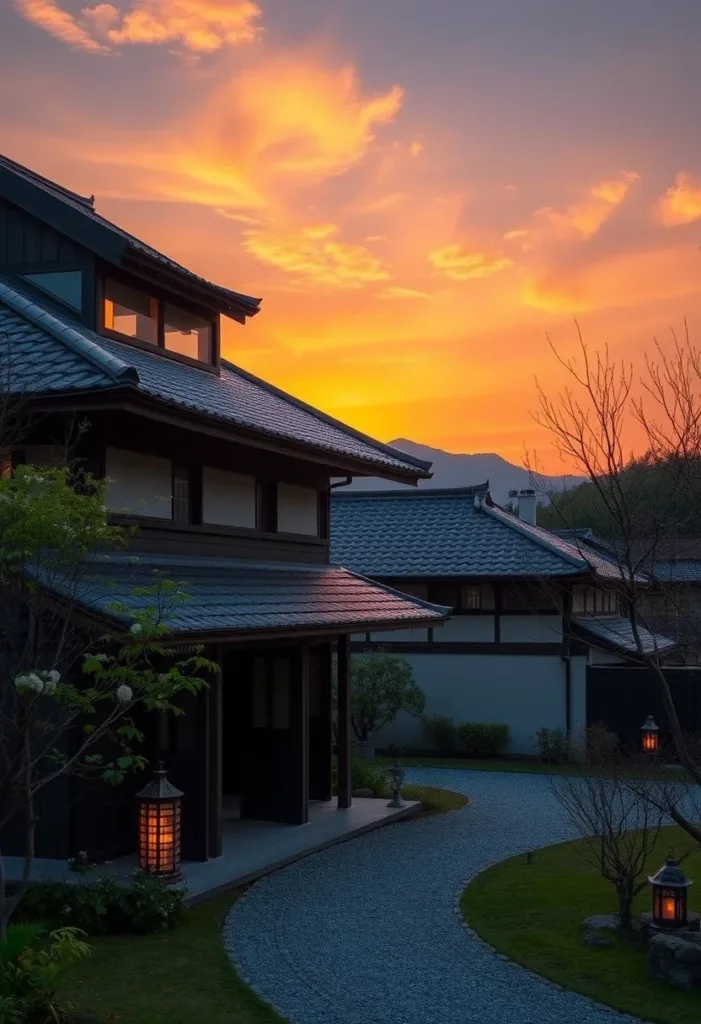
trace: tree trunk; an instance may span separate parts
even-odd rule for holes
[[[628,933],[632,931],[632,915],[631,911],[632,897],[629,886],[625,884],[622,886],[618,886],[619,924],[622,933]]]

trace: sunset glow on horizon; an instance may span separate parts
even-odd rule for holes
[[[564,471],[535,420],[537,382],[550,393],[563,385],[563,373],[548,346],[548,337],[565,355],[576,351],[575,317],[592,349],[608,344],[613,355],[639,365],[656,337],[664,347],[687,320],[692,337],[701,340],[701,143],[695,99],[700,89],[701,5],[685,0],[659,5],[632,0],[493,0],[487,5],[421,0],[287,0],[11,0],[0,9],[1,152],[76,191],[95,196],[98,211],[212,281],[263,299],[261,313],[244,327],[225,322],[223,355],[300,398],[382,440],[402,437],[455,452],[496,452],[517,463],[534,448],[545,471]]]

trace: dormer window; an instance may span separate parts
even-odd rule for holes
[[[171,303],[157,298],[137,287],[117,279],[108,277],[104,280],[103,293],[103,329],[138,343],[144,343],[166,350],[174,355],[210,365],[215,364],[215,326],[213,320]]]
[[[105,328],[126,336],[156,345],[158,341],[158,315],[157,300],[134,288],[112,279],[107,279],[105,283],[104,302],[104,324]]]

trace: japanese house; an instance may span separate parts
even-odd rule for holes
[[[621,605],[620,570],[612,559],[582,544],[564,539],[535,525],[536,500],[534,491],[517,492],[518,515],[493,503],[487,484],[467,488],[371,491],[334,491],[331,506],[332,557],[359,572],[416,598],[451,607],[454,615],[439,631],[426,626],[410,627],[399,633],[373,629],[352,637],[354,653],[383,648],[405,655],[426,697],[426,714],[448,715],[456,722],[498,722],[510,725],[510,754],[537,753],[536,734],[540,728],[557,729],[577,738],[587,726],[587,677],[596,666],[617,666],[635,649],[630,624]],[[426,747],[420,721],[402,714],[376,737],[379,744]],[[646,640],[662,653],[672,650],[674,642],[643,630]]]
[[[183,791],[183,856],[203,860],[221,853],[223,808],[236,796],[244,817],[300,824],[307,820],[309,800],[332,800],[332,655],[338,653],[338,806],[349,807],[349,635],[438,626],[449,613],[329,562],[330,481],[372,475],[410,484],[430,475],[428,466],[354,430],[237,367],[221,355],[220,322],[222,315],[242,324],[259,312],[260,300],[210,283],[100,216],[93,202],[7,159],[0,159],[0,356],[4,365],[4,387],[27,396],[38,415],[17,460],[37,464],[51,463],[64,439],[67,420],[86,419],[90,427],[78,439],[75,455],[88,469],[108,479],[108,504],[117,522],[139,525],[128,553],[94,560],[84,611],[106,615],[106,601],[127,596],[157,570],[182,585],[189,598],[172,627],[176,642],[200,642],[221,669],[209,688],[186,701],[185,714],[147,732],[149,758],[165,760],[170,780]],[[136,847],[133,803],[128,792],[112,793],[103,787],[77,797],[68,781],[43,810],[37,838],[37,856],[63,858],[85,849],[93,860],[128,853]]]

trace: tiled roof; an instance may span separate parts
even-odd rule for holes
[[[428,475],[429,465],[377,442],[333,419],[229,363],[223,363],[220,376],[141,349],[106,338],[67,318],[48,311],[37,302],[0,278],[0,310],[12,327],[12,366],[27,366],[17,377],[22,389],[37,393],[84,390],[127,384],[150,396],[243,429],[303,445],[314,450],[361,461],[378,473],[387,468],[411,479]],[[41,361],[36,358],[37,344],[42,354]]]
[[[153,584],[159,574],[177,584],[189,596],[186,601],[175,606],[174,613],[164,618],[175,634],[241,634],[260,631],[303,630],[334,630],[350,632],[365,626],[380,627],[440,623],[449,615],[449,609],[411,598],[338,567],[326,565],[315,566],[280,563],[259,563],[247,560],[149,555],[137,557],[121,555],[97,557],[88,565],[84,578],[76,585],[73,579],[65,582],[56,574],[42,581],[94,611],[110,614],[109,604],[118,601],[130,609],[138,610],[153,603],[153,598],[135,595],[133,589]]]
[[[213,284],[170,258],[105,218],[95,210],[93,196],[85,197],[60,185],[7,157],[0,155],[0,169],[8,172],[80,214],[86,221],[100,226],[124,242],[129,250],[197,283],[217,292],[230,301],[243,312],[245,316],[252,316],[257,313],[261,300]]]
[[[701,560],[697,561],[656,562],[654,569],[654,578],[660,582],[677,583],[695,583],[701,585]]]
[[[379,577],[493,577],[519,577],[584,575],[590,571],[590,564],[574,547],[538,528],[530,527],[503,510],[487,507],[483,502],[486,492],[483,487],[439,490],[354,492],[334,491],[331,506],[331,539],[332,559],[368,576]]]
[[[624,654],[636,654],[637,648],[630,620],[626,618],[607,618],[583,617],[574,620],[574,624],[579,632],[583,634],[585,639],[598,641],[604,646],[618,651]],[[671,650],[677,646],[675,641],[639,626],[639,634],[644,653],[648,654],[659,653],[664,653]]]

